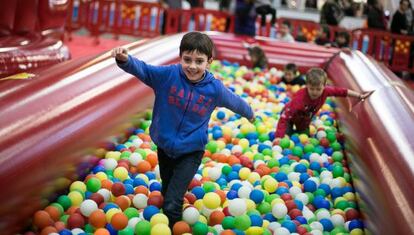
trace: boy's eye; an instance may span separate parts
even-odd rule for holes
[[[201,60],[196,60],[196,61],[197,64],[201,64],[205,61]]]

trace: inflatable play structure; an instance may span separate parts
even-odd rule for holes
[[[66,190],[71,181],[81,179],[92,166],[97,163],[100,150],[111,148],[107,143],[109,137],[119,135],[128,131],[132,117],[150,107],[153,101],[153,92],[137,80],[116,67],[108,52],[99,56],[64,62],[37,73],[32,79],[0,81],[0,187],[2,191],[0,195],[0,231],[4,234],[12,234],[26,229],[34,212],[53,202],[58,194]],[[375,91],[366,101],[354,104],[347,99],[341,99],[339,103],[340,111],[339,116],[340,126],[346,137],[347,150],[355,188],[360,198],[359,203],[365,225],[372,234],[412,234],[414,230],[412,219],[414,215],[414,189],[411,185],[414,179],[414,143],[412,135],[414,131],[414,96],[411,90],[403,85],[386,67],[357,51],[346,53],[336,50],[302,43],[292,44],[262,38],[254,40],[266,51],[270,64],[279,68],[289,62],[296,62],[302,72],[311,67],[320,67],[325,69],[335,85],[346,87],[358,91]],[[182,33],[149,40],[142,40],[128,45],[130,53],[151,64],[158,65],[178,62],[178,48]],[[242,43],[243,39],[230,34],[209,32],[216,46],[215,58],[248,65],[247,52]]]

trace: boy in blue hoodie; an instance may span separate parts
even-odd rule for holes
[[[164,198],[163,212],[169,219],[170,228],[181,219],[182,214],[183,198],[190,183],[197,171],[204,153],[205,146],[208,140],[208,124],[211,114],[216,107],[225,107],[252,121],[254,117],[251,107],[241,98],[228,89],[207,70],[212,61],[212,54],[214,47],[212,40],[205,34],[198,32],[191,32],[184,35],[181,41],[179,53],[181,63],[162,66],[152,66],[128,54],[125,48],[115,48],[112,52],[112,56],[116,58],[117,65],[126,72],[132,74],[154,90],[155,98],[152,121],[150,128],[150,135],[153,141],[157,146],[160,173],[162,182],[162,194]]]

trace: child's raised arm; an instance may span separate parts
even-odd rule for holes
[[[371,94],[372,94],[372,91],[368,92],[365,92],[361,93],[348,89],[347,94],[348,96],[357,98],[363,101],[365,99]]]

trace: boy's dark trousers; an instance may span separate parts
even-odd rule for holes
[[[204,154],[204,151],[196,151],[173,158],[169,157],[161,148],[158,148],[158,157],[160,174],[162,182],[162,188],[161,192],[164,199],[163,212],[169,219],[169,225],[171,229],[176,222],[180,221],[182,216],[183,198],[187,190],[189,185],[197,171],[201,163],[201,160]]]

